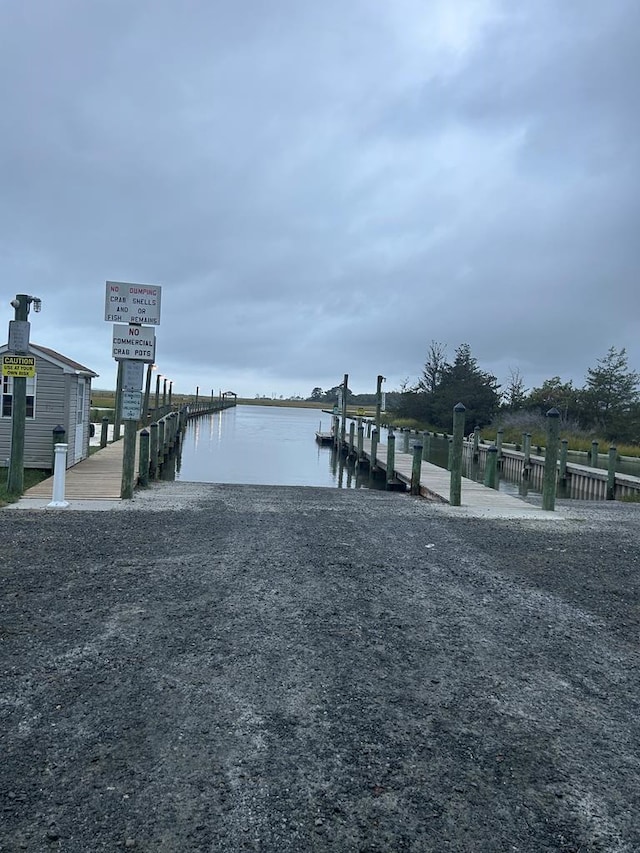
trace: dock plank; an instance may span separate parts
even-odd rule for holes
[[[106,446],[85,459],[67,469],[65,483],[65,499],[70,500],[120,500],[124,441],[122,439]],[[23,498],[28,499],[51,499],[53,492],[53,475],[25,491]],[[136,446],[136,458],[135,481],[138,476],[138,446]]]

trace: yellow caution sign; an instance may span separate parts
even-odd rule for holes
[[[30,378],[36,376],[36,361],[34,356],[11,355],[5,354],[2,360],[2,376]]]

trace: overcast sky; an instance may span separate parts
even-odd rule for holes
[[[164,290],[156,360],[159,372],[173,379],[176,391],[232,389],[242,396],[310,394],[313,386],[332,387],[348,372],[354,392],[374,392],[377,373],[387,376],[387,391],[419,376],[431,340],[447,343],[448,354],[467,341],[481,366],[506,383],[511,369],[519,369],[528,388],[556,375],[582,386],[586,371],[612,346],[628,348],[630,366],[640,371],[640,154],[640,2],[634,0],[155,0],[2,0],[0,7],[1,174],[0,259],[3,321],[13,318],[10,298],[22,291],[42,298],[42,313],[31,315],[31,340],[54,348],[99,372],[95,388],[115,387],[115,363],[111,357],[112,325],[104,321],[105,280],[160,284]]]

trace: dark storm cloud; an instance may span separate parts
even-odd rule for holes
[[[469,344],[483,366],[502,377],[518,365],[530,385],[556,374],[578,381],[610,345],[627,346],[635,367],[640,368],[637,322],[638,122],[637,104],[639,8],[633,0],[518,3],[472,0],[396,3],[121,2],[29,4],[12,0],[0,8],[0,71],[5,121],[0,146],[3,180],[0,225],[3,279],[8,298],[24,289],[44,298],[43,312],[34,321],[33,339],[68,352],[112,379],[109,326],[102,322],[104,279],[155,282],[164,286],[162,324],[158,332],[158,367],[181,385],[236,385],[239,393],[302,393],[335,384],[347,370],[355,390],[368,390],[380,371],[394,384],[419,372],[430,339]]]

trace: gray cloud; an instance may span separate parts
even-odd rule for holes
[[[3,184],[0,206],[0,259],[6,291],[5,320],[13,292],[32,291],[43,298],[43,312],[33,319],[32,338],[87,363],[113,384],[109,326],[102,319],[105,279],[163,284],[163,321],[158,333],[158,366],[179,388],[232,386],[240,393],[309,393],[314,385],[330,387],[349,371],[355,390],[371,390],[380,371],[395,385],[419,372],[430,340],[469,344],[483,367],[503,378],[517,365],[530,386],[556,374],[578,382],[610,345],[627,347],[633,367],[640,368],[637,322],[638,123],[637,102],[640,9],[633,0],[543,0],[531,5],[485,0],[384,4],[217,2],[119,2],[32,4],[9,0],[0,7],[0,83],[5,120],[0,142]]]

